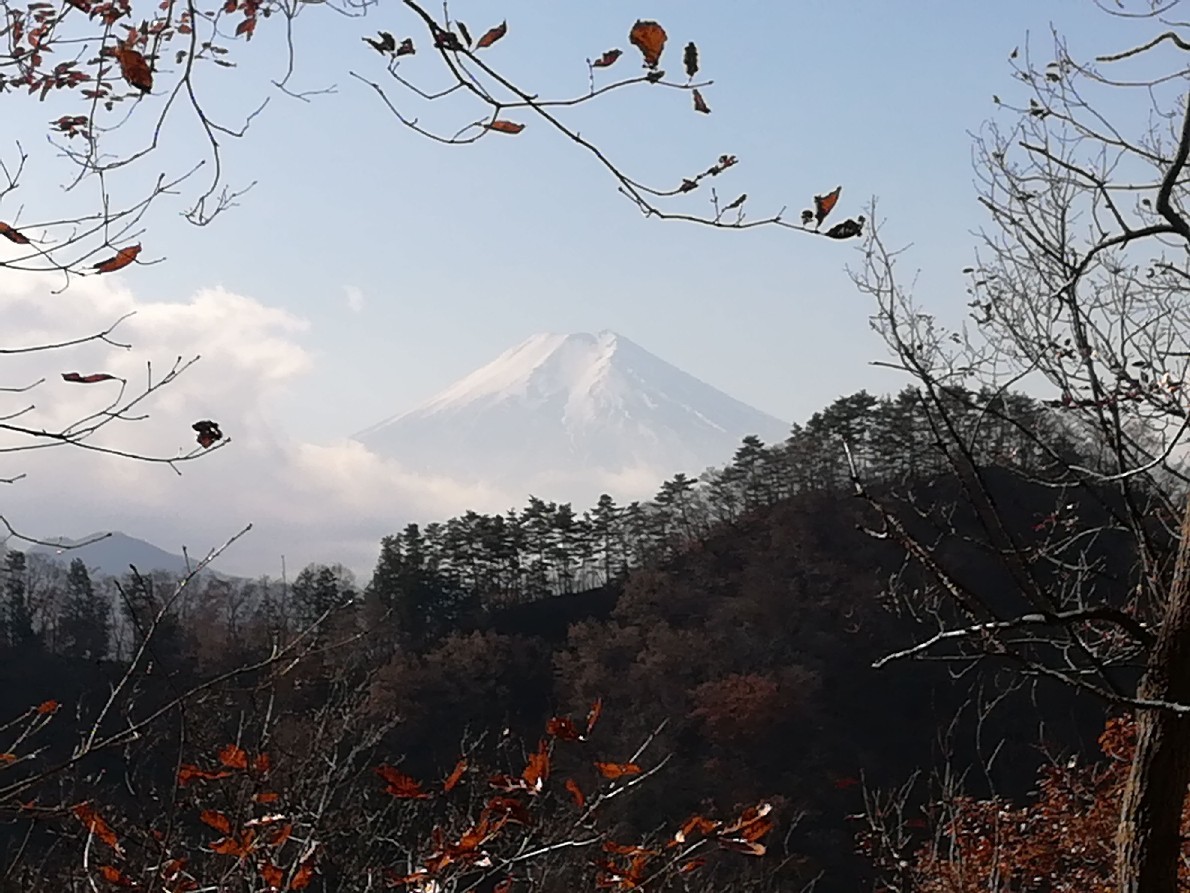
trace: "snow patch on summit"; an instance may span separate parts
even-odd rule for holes
[[[548,483],[537,495],[556,500],[590,501],[604,489],[621,499],[651,496],[661,481],[680,471],[696,475],[709,466],[728,462],[743,436],[754,434],[770,444],[788,436],[789,425],[735,399],[675,367],[613,331],[590,333],[534,335],[440,392],[418,408],[387,419],[354,436],[370,451],[414,470],[538,492],[534,489]],[[636,482],[636,491],[625,492],[625,481]],[[648,492],[636,492],[648,481]]]

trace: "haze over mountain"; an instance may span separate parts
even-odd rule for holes
[[[77,539],[58,537],[45,540],[56,546],[34,545],[27,550],[31,554],[41,554],[56,562],[68,564],[75,558],[81,559],[89,570],[116,577],[122,577],[130,572],[130,566],[135,566],[139,572],[146,575],[154,571],[164,571],[178,575],[186,573],[187,563],[183,556],[168,552],[146,541],[118,532],[107,534],[97,533]],[[204,555],[192,555],[190,564],[192,568]],[[71,549],[78,543],[86,543]]]
[[[728,462],[744,436],[754,433],[768,444],[788,437],[789,424],[747,405],[661,359],[616,332],[587,333],[534,335],[450,386],[419,407],[379,423],[353,436],[370,451],[418,473],[447,476],[459,481],[481,481],[559,501],[592,502],[604,490],[623,500],[653,496],[662,481],[681,471],[695,477],[709,466]]]

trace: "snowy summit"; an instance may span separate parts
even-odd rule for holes
[[[753,433],[769,444],[788,437],[789,425],[725,394],[659,358],[617,333],[606,331],[595,334],[537,334],[442,391],[421,406],[366,429],[355,436],[369,450],[419,472],[442,475],[462,481],[483,481],[561,501],[588,501],[605,490],[620,498],[641,498],[653,495],[662,481],[681,471],[695,476],[709,466],[729,462],[742,437]]]

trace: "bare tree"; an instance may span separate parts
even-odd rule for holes
[[[1187,481],[1183,457],[1189,418],[1185,383],[1190,361],[1190,320],[1184,298],[1190,275],[1190,172],[1190,101],[1185,76],[1190,30],[1171,16],[1178,2],[1105,9],[1126,33],[1147,30],[1135,43],[1088,62],[1076,60],[1057,33],[1043,51],[1027,45],[1011,54],[1020,96],[995,97],[1002,113],[974,139],[979,198],[989,217],[968,273],[971,322],[952,332],[918,304],[896,276],[898,256],[872,231],[853,279],[877,304],[874,325],[893,351],[893,366],[911,375],[971,523],[957,521],[948,503],[870,489],[856,474],[857,490],[876,510],[875,533],[901,543],[911,560],[899,603],[935,626],[933,635],[889,658],[929,657],[1010,662],[1028,674],[1053,678],[1136,712],[1138,741],[1120,815],[1116,880],[1122,892],[1174,893],[1184,844],[1178,829],[1190,774],[1190,506],[1179,529]],[[1025,435],[1034,452],[1029,461],[993,450],[994,432],[1005,427]],[[1047,395],[1047,413],[1024,413],[1011,397],[1020,388]],[[961,553],[999,571],[973,576],[953,560]]]

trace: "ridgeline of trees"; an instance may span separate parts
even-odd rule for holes
[[[216,622],[233,642],[251,626],[278,631],[301,628],[335,609],[363,604],[366,596],[394,611],[403,636],[416,643],[431,641],[492,611],[622,581],[631,569],[658,565],[694,547],[724,525],[737,525],[760,511],[796,496],[820,493],[847,495],[852,487],[845,441],[859,473],[870,486],[891,488],[949,473],[949,466],[919,392],[907,388],[894,397],[878,398],[863,391],[839,399],[794,429],[784,443],[767,445],[753,435],[745,438],[729,465],[705,470],[697,479],[680,472],[662,484],[653,500],[619,504],[606,493],[587,511],[531,496],[526,507],[500,515],[468,512],[443,522],[410,525],[383,539],[372,580],[360,592],[351,573],[341,566],[310,565],[291,581],[202,578],[200,594],[172,605],[167,615],[189,629]],[[176,580],[161,572],[93,581],[82,561],[73,561],[67,571],[43,555],[9,550],[5,557],[3,631],[7,643],[72,656],[126,658]],[[951,407],[982,459],[1029,477],[1057,466],[1032,432],[1049,428],[1066,461],[1095,462],[1091,447],[1063,429],[1058,411],[1022,394],[999,395],[955,391]]]

